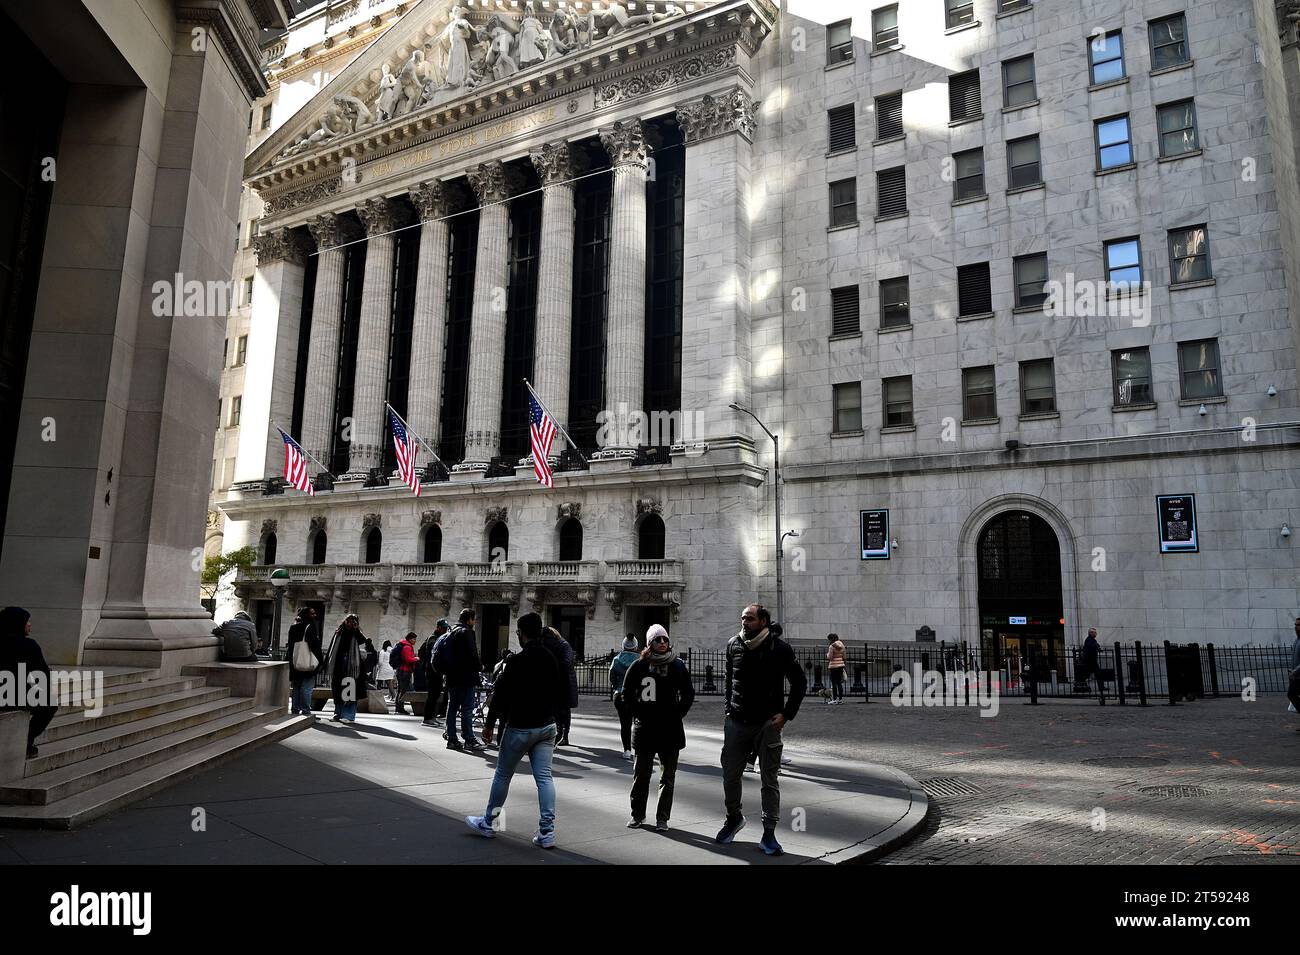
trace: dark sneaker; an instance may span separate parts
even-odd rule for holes
[[[736,834],[744,828],[746,821],[743,815],[732,817],[728,817],[723,826],[715,837],[715,841],[720,844],[730,844],[733,840]]]
[[[658,832],[666,832],[669,828],[669,821],[666,819],[657,819],[655,826],[655,830]]]
[[[776,838],[773,830],[765,830],[759,845],[763,852],[769,856],[778,856],[783,855],[783,850]]]
[[[452,739],[448,739],[447,744],[447,749],[459,752],[464,752],[465,748],[458,740]]]
[[[463,745],[466,750],[472,752],[479,752],[485,749],[482,743],[477,739],[472,737],[466,740]]]
[[[632,816],[626,824],[626,828],[633,829],[640,828],[643,823],[643,819]]]

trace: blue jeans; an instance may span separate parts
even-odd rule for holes
[[[475,688],[469,687],[449,686],[447,690],[447,718],[446,722],[449,741],[456,741],[456,713],[460,710],[463,738],[467,742],[475,737],[472,724],[475,698]]]
[[[359,703],[355,700],[341,702],[343,703],[339,707],[336,700],[336,714],[340,719],[351,720],[355,720]]]
[[[291,712],[295,714],[301,713],[305,715],[310,715],[312,711],[312,692],[315,680],[314,674],[310,673],[300,675],[291,675]]]
[[[507,727],[500,737],[499,752],[485,817],[493,826],[507,798],[511,779],[518,764],[526,754],[529,758],[530,768],[538,790],[539,814],[539,832],[550,833],[554,827],[556,793],[552,775],[552,762],[557,734],[556,724],[552,723],[540,728],[526,729]]]

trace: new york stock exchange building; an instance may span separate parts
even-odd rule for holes
[[[1271,3],[1135,0],[1100,18],[1084,0],[782,4],[759,0],[591,4],[419,1],[246,159],[245,181],[263,199],[236,481],[224,502],[226,551],[252,545],[259,555],[217,608],[270,614],[272,568],[289,570],[288,607],[315,605],[329,631],[349,611],[373,639],[430,632],[436,619],[475,606],[487,661],[511,642],[517,614],[536,609],[589,657],[662,622],[680,646],[720,647],[754,599],[776,609],[779,565],[787,634],[797,639],[910,640],[922,634],[1058,655],[1096,625],[1103,639],[1273,645],[1289,635],[1297,608],[1300,436],[1296,375],[1300,190],[1295,161],[1295,25]],[[531,458],[529,385],[564,432],[552,447],[553,488],[539,481]],[[418,496],[399,476],[389,407],[420,440]],[[303,448],[315,494],[286,485],[284,430]]]

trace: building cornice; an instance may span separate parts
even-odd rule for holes
[[[263,25],[261,18],[269,15],[267,4],[250,4],[234,0],[184,0],[175,9],[177,23],[181,25],[196,25],[204,29],[209,37],[216,40],[231,62],[251,101],[267,94],[268,86],[261,68],[261,57],[256,38],[256,29]],[[259,17],[255,25],[254,16]]]

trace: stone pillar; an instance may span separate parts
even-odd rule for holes
[[[334,413],[345,279],[345,249],[340,247],[358,237],[354,225],[337,215],[327,213],[314,218],[307,224],[319,251],[313,305],[301,435],[295,436],[305,450],[319,460],[320,464],[308,463],[314,473],[321,465],[328,467],[334,443]]]
[[[649,151],[642,122],[634,118],[600,130],[600,138],[613,163],[613,175],[605,353],[606,412],[624,422],[632,413],[643,412],[647,238],[646,187]],[[615,429],[615,442],[598,453],[597,457],[624,457],[632,454],[624,427]]]
[[[575,223],[574,187],[571,180],[582,168],[580,157],[566,141],[545,144],[532,152],[531,158],[543,187],[542,236],[539,252],[537,298],[532,382],[538,394],[559,423],[567,427],[569,388]],[[553,449],[563,448],[563,439],[558,439]]]
[[[405,219],[400,206],[387,198],[374,198],[364,202],[357,210],[369,237],[363,282],[360,327],[358,338],[348,478],[364,478],[371,469],[381,467],[385,449],[387,424],[385,408],[392,308],[396,238],[392,233]]]
[[[459,206],[459,196],[445,183],[436,180],[420,184],[409,193],[422,221],[413,317],[409,394],[406,418],[411,429],[429,444],[436,447],[440,437],[440,414],[448,306],[448,282],[450,227],[444,217]]]
[[[242,399],[236,481],[257,481],[283,474],[282,442],[276,427],[291,428],[306,255],[309,251],[306,237],[297,230],[279,229],[253,238],[258,264],[255,272],[245,381],[249,383]]]
[[[455,466],[458,471],[483,471],[499,451],[507,301],[509,216],[506,201],[519,185],[518,176],[498,161],[484,162],[467,174],[481,207],[473,299],[464,462]]]
[[[728,409],[730,402],[748,408],[750,400],[750,208],[751,141],[756,127],[755,104],[741,88],[679,105],[677,115],[686,148],[683,271],[683,301],[688,304],[683,313],[682,346],[682,419],[700,423],[702,430],[694,439],[709,441],[711,454],[735,446],[738,435],[748,444],[751,424],[748,417]],[[768,427],[779,428],[778,422],[768,421]]]

